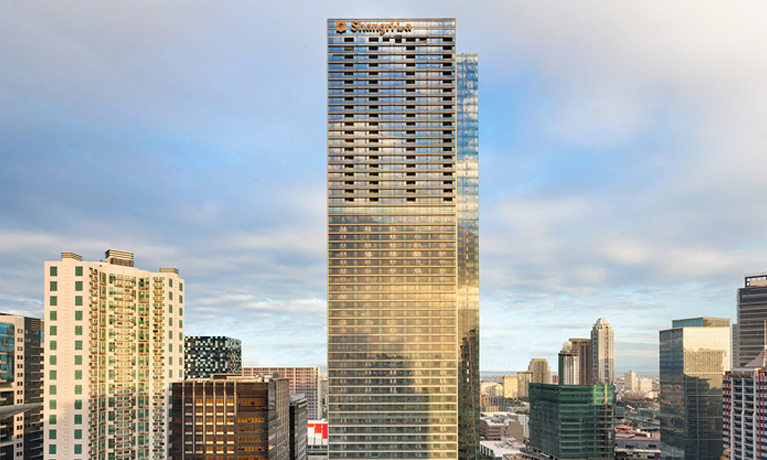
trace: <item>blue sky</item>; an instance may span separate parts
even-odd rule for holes
[[[617,371],[657,372],[657,333],[674,319],[700,315],[735,318],[735,293],[745,274],[767,270],[767,214],[762,203],[767,193],[767,29],[762,25],[767,8],[763,2],[589,2],[553,1],[221,2],[71,2],[2,2],[0,11],[0,310],[41,317],[43,262],[70,250],[97,261],[108,248],[133,251],[139,268],[178,267],[188,286],[187,334],[230,335],[243,340],[245,365],[325,365],[326,17],[456,17],[459,51],[480,53],[481,370],[522,370],[533,356],[553,359],[567,337],[587,337],[596,318],[607,317],[615,329]]]

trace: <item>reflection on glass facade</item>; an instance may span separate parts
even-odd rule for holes
[[[712,318],[699,318],[692,320],[675,321],[672,329],[660,331],[660,387],[662,459],[707,460],[718,460],[723,451],[722,428],[722,386],[723,376],[730,368],[730,335],[729,320]]]
[[[328,20],[328,226],[329,252],[328,305],[329,459],[473,459],[477,456],[479,407],[478,372],[478,87],[476,54],[455,53],[455,20]]]
[[[185,379],[200,379],[209,378],[216,374],[242,374],[242,347],[241,340],[223,336],[185,336]]]

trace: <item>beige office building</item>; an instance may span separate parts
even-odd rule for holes
[[[184,380],[184,342],[183,329],[185,285],[176,268],[161,268],[158,273],[133,268],[133,253],[108,249],[103,261],[86,262],[77,254],[64,252],[61,260],[45,262],[45,316],[47,331],[45,339],[45,458],[49,460],[118,460],[139,459],[162,460],[169,458],[169,418],[171,382]]]
[[[518,398],[519,388],[519,380],[518,376],[504,376],[503,385],[504,393],[504,397],[508,399]]]
[[[477,54],[456,53],[456,19],[333,19],[327,21],[328,71],[328,230],[329,247],[328,310],[329,459],[476,459],[479,445],[478,146],[478,93]]]

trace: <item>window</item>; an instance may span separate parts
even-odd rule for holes
[[[78,395],[82,395],[82,385],[75,385],[75,394]]]
[[[50,416],[49,414],[49,424],[51,424],[52,425],[57,423],[57,419],[55,414],[51,414]]]
[[[77,424],[82,424],[82,415],[78,414],[77,413],[74,417],[74,423]],[[55,421],[54,422],[55,424]]]
[[[179,308],[179,312],[180,316],[183,316],[183,308]]]
[[[179,327],[183,328],[183,320],[179,320]]]
[[[56,400],[50,400],[49,403],[49,409],[54,410],[57,408],[57,404]]]
[[[57,450],[56,449],[56,445],[54,444],[50,444],[49,447],[49,454],[54,455],[52,454],[56,454]]]
[[[51,311],[50,314],[50,320],[52,321],[56,321],[57,319],[57,312],[55,311]]]
[[[78,380],[82,380],[82,370],[75,370],[75,379]]]
[[[75,409],[82,409],[82,400],[75,400]],[[78,431],[80,430],[75,430]],[[76,438],[79,439],[81,438]]]
[[[75,355],[75,365],[82,365],[82,355]]]
[[[183,292],[183,283],[179,283],[179,291]]]
[[[52,350],[57,350],[57,342],[55,341],[50,341],[49,344],[49,349]]]
[[[173,293],[171,292],[169,292],[169,300],[173,300]]]
[[[57,291],[57,282],[55,281],[50,281],[50,286],[49,284],[50,290],[51,291]]]
[[[83,267],[81,266],[76,266],[75,269],[75,276],[82,276],[83,274]]]
[[[49,364],[52,365],[56,365],[57,363],[57,356],[55,355],[51,355],[49,358]]]
[[[55,429],[51,429],[50,431],[49,429],[49,439],[53,440],[57,439],[57,432]]]
[[[57,335],[57,326],[50,326],[49,333],[49,335],[53,336]]]
[[[75,320],[79,321],[83,319],[83,311],[79,310],[78,310],[76,311],[75,312]]]
[[[75,444],[74,447],[74,453],[77,454],[82,454],[82,444]]]
[[[83,341],[79,340],[78,340],[76,341],[75,342],[75,350],[82,350],[83,348]]]
[[[75,296],[75,306],[82,306],[83,304],[83,300],[82,296]]]
[[[169,326],[173,326],[173,319],[171,318],[169,318]]]
[[[52,369],[49,373],[49,379],[52,380],[56,380],[57,376],[57,371],[53,370]]]
[[[76,281],[75,284],[75,291],[82,291],[83,289],[83,282],[81,281]]]
[[[83,326],[75,326],[75,335],[83,335]]]
[[[173,285],[173,279],[169,278],[169,287],[171,287],[172,289]]]
[[[50,277],[51,276],[57,276],[57,267],[55,266],[51,266],[49,270]]]
[[[57,389],[56,385],[50,385],[49,388],[49,395],[56,395],[57,393]]]
[[[179,295],[179,303],[183,304],[183,295]]]
[[[57,306],[57,296],[51,296],[49,300],[50,307],[51,306]]]
[[[169,305],[169,313],[173,313],[173,306],[171,305]]]

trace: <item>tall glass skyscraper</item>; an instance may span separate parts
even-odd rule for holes
[[[329,459],[473,459],[477,457],[479,404],[478,267],[478,55],[456,53],[455,19],[345,20],[328,20],[328,234],[329,246],[328,309]]]
[[[660,414],[661,460],[718,460],[723,450],[723,428],[722,421],[723,393],[722,386],[724,373],[730,370],[730,328],[728,319],[702,317],[673,321],[671,329],[660,331]]]

